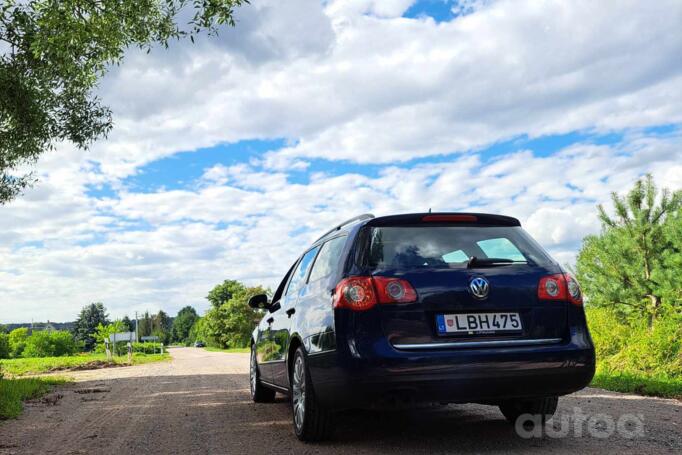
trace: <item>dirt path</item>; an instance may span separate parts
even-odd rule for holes
[[[575,437],[576,424],[568,426],[569,436],[521,439],[503,419],[497,408],[479,405],[456,405],[408,413],[386,413],[354,412],[339,416],[334,440],[323,444],[305,445],[298,442],[292,434],[289,407],[284,397],[273,404],[252,404],[248,390],[248,355],[206,352],[200,349],[184,348],[172,350],[173,361],[130,367],[70,373],[78,382],[58,389],[52,396],[63,395],[55,404],[41,403],[30,404],[19,420],[0,423],[0,454],[139,454],[344,453],[352,454],[387,453],[505,452],[512,451],[542,453],[680,453],[682,449],[682,405],[679,401],[646,398],[591,389],[561,399],[559,415],[574,416],[576,407],[587,417],[603,414],[610,416],[616,425],[619,418],[627,432],[622,434],[615,428],[611,436],[598,438],[609,433],[608,422],[600,421],[590,433],[589,422],[582,423],[582,437]],[[622,420],[627,413],[643,423],[643,435],[638,435],[638,422]]]

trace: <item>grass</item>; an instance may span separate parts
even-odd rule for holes
[[[66,379],[50,377],[52,378],[31,378],[9,379],[0,379],[0,420],[4,420],[17,417],[23,411],[23,401],[38,398],[51,390],[52,386],[68,382]]]
[[[682,378],[653,377],[649,376],[623,373],[623,374],[612,375],[603,373],[596,373],[590,386],[592,386],[618,392],[634,393],[641,395],[653,396],[682,399]]]
[[[211,352],[216,352],[237,353],[248,353],[250,352],[250,348],[233,348],[225,349],[214,347],[205,347],[204,349]]]
[[[108,362],[104,353],[99,354],[81,354],[73,356],[61,357],[29,358],[24,358],[0,360],[0,366],[5,374],[13,376],[19,376],[48,373],[56,371],[63,371],[100,368],[127,364],[127,357],[123,356],[113,358],[113,362]],[[169,359],[169,354],[145,354],[135,353],[133,356],[133,365],[161,361]]]

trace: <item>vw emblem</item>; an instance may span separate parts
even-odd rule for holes
[[[480,277],[476,277],[470,281],[469,285],[469,289],[474,298],[479,299],[484,299],[488,296],[489,290],[489,285],[488,281],[484,278]]]

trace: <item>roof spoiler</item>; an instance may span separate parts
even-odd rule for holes
[[[434,212],[432,213],[420,213],[386,216],[373,219],[366,224],[373,226],[386,226],[411,225],[428,223],[439,224],[454,224],[480,226],[521,226],[520,220],[509,216],[481,213],[447,212]]]
[[[368,213],[362,214],[349,219],[340,224],[326,232],[313,243],[316,243],[334,232],[339,230],[343,227],[351,224],[356,222],[373,219],[375,218],[373,214]]]

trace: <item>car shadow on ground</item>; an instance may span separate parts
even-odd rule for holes
[[[496,407],[472,404],[448,406],[408,411],[347,411],[337,415],[334,438],[328,442],[307,445],[298,441],[293,434],[288,398],[278,394],[274,403],[254,404],[250,398],[247,374],[219,374],[123,378],[75,383],[57,390],[63,396],[57,404],[33,403],[20,420],[0,425],[0,439],[11,449],[0,453],[134,453],[282,453],[305,452],[344,453],[400,453],[495,452],[519,451],[569,453],[598,453],[617,451],[622,453],[675,451],[681,444],[673,418],[681,416],[673,403],[661,401],[655,406],[646,403],[642,412],[652,426],[657,415],[668,415],[673,419],[666,419],[669,431],[658,435],[648,432],[644,438],[630,439],[615,435],[602,439],[589,436],[553,438],[548,436],[526,439],[519,436]],[[560,401],[560,410],[569,411],[577,405],[587,414],[594,414],[621,406],[623,401],[607,395],[571,395]],[[637,405],[636,399],[624,400],[627,406]]]

